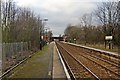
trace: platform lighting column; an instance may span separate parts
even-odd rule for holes
[[[44,29],[45,25],[48,20],[47,18],[45,19],[40,20],[41,24],[40,29],[40,50],[42,50],[43,42],[42,42],[44,39]]]

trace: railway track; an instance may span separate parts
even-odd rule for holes
[[[107,60],[109,59],[105,59],[101,56],[102,57],[95,55],[94,55],[86,50],[85,52],[85,49],[83,49],[79,48],[72,45],[73,46],[63,43],[58,43],[57,41],[57,45],[59,50],[66,61],[68,66],[69,66],[70,69],[71,67],[71,73],[72,71],[73,75],[76,79],[81,78],[90,78],[94,79],[92,78],[97,79],[108,79],[108,78],[112,80],[113,79],[120,79],[119,69],[120,69],[119,65],[116,65],[118,64],[113,62],[114,60],[118,60],[120,59],[112,58],[114,59],[112,61]],[[82,65],[82,66],[80,69],[79,67]],[[99,52],[98,54],[100,54]],[[86,73],[88,74],[85,74]]]
[[[96,50],[95,52],[95,50],[87,49],[83,47],[71,45],[69,44],[71,46],[77,47],[75,48],[77,49],[84,52],[84,53],[88,53],[92,56],[100,56],[98,57],[107,61],[107,62],[111,62],[111,63],[116,65],[120,65],[120,56],[119,55],[115,56],[117,55],[113,55],[108,53],[104,53]]]

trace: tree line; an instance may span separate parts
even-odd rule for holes
[[[3,38],[2,36],[2,42],[5,43],[21,42],[26,42],[31,43],[31,44],[33,47],[38,45],[39,44],[40,36],[42,34],[40,34],[42,30],[42,25],[43,27],[42,21],[40,17],[40,16],[37,15],[37,17],[35,14],[31,9],[27,8],[20,7],[16,5],[16,3],[12,0],[7,0],[6,2],[2,1],[1,4],[1,14],[2,34]]]
[[[65,30],[64,33],[65,35],[63,36],[67,36],[67,40],[70,41],[74,41],[74,39],[76,39],[78,43],[84,43],[85,45],[88,44],[98,44],[98,43],[102,44],[106,43],[105,36],[113,36],[113,40],[112,41],[113,45],[119,45],[119,40],[120,40],[118,35],[120,34],[119,30],[120,26],[119,20],[120,20],[119,18],[120,14],[120,2],[101,2],[98,6],[97,4],[97,9],[93,12],[89,14],[84,14],[80,19],[80,24],[75,26],[69,25],[68,26]],[[93,18],[96,18],[97,22],[99,22],[99,25],[96,26],[92,24]]]

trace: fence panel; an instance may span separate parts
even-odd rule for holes
[[[3,47],[2,51],[3,49],[2,55],[3,53],[3,59],[4,69],[3,70],[9,69],[9,68],[13,66],[26,57],[30,55],[29,54],[28,50],[29,52],[28,47],[28,43],[26,42],[20,42],[16,43],[3,43],[2,47]]]

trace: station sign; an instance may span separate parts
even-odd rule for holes
[[[113,38],[113,36],[105,36],[105,40],[112,40]]]
[[[41,35],[41,39],[44,39],[43,35],[42,37]]]

